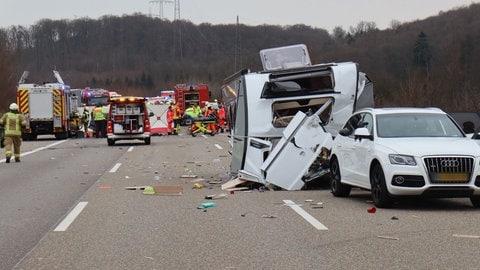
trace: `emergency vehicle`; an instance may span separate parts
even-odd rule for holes
[[[58,71],[53,71],[55,77],[58,82],[46,83],[41,85],[37,84],[25,83],[30,72],[25,71],[19,81],[17,92],[17,103],[19,107],[19,112],[24,115],[27,122],[24,132],[22,132],[22,139],[27,140],[35,140],[38,135],[53,135],[58,139],[67,139],[65,138],[76,136],[80,125],[80,116],[78,113],[79,96],[70,92],[70,87],[64,83]]]
[[[150,115],[147,108],[146,99],[142,97],[126,96],[122,96],[120,97],[112,97],[109,101],[109,111],[107,119],[107,141],[109,146],[113,146],[117,140],[143,140],[147,146],[151,141],[151,128],[149,119]]]
[[[108,101],[110,97],[110,93],[108,90],[102,89],[92,89],[88,87],[84,89],[83,88],[82,94],[81,92],[83,103],[87,106],[93,106],[99,105],[104,106],[108,105]]]
[[[175,102],[180,109],[182,114],[188,106],[192,103],[199,105],[202,109],[204,107],[206,102],[208,102],[211,94],[209,88],[207,84],[200,84],[192,85],[182,84],[178,84],[174,86]]]

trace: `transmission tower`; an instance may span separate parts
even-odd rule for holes
[[[164,19],[164,6],[167,4],[175,2],[172,0],[150,0],[149,3],[152,7],[152,5],[154,6],[158,4],[158,15],[152,15],[151,7],[150,10],[150,16],[153,17],[157,17],[161,19]]]
[[[174,53],[175,57],[179,56],[178,57],[182,67],[181,66],[182,72],[182,80],[185,80],[185,73],[183,67],[183,52],[182,35],[181,26],[182,28],[182,23],[180,17],[180,0],[175,0],[174,9],[174,41]]]

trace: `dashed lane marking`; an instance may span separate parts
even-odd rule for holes
[[[80,213],[81,213],[88,203],[89,202],[79,202],[72,210],[62,221],[54,230],[56,232],[62,232],[66,231]]]
[[[320,230],[328,230],[328,228],[308,213],[302,208],[297,204],[290,200],[283,200],[284,203],[296,212],[308,222],[317,229]]]
[[[123,163],[116,163],[110,170],[109,172],[111,173],[115,173],[119,168],[122,164]]]
[[[218,144],[214,144],[217,149],[222,150],[223,148]]]

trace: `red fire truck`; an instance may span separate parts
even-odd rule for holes
[[[188,106],[192,103],[198,104],[202,109],[207,101],[208,102],[211,95],[207,84],[199,84],[193,85],[181,84],[177,84],[174,88],[175,102],[179,107],[182,113],[183,113]]]

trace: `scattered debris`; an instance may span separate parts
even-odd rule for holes
[[[265,214],[260,216],[263,218],[276,218],[276,216],[271,215],[267,215]]]
[[[218,199],[220,199],[227,198],[227,194],[225,193],[221,193],[219,194],[215,194],[206,196],[205,199],[213,200]]]
[[[148,195],[182,195],[184,189],[180,186],[144,186],[143,189],[143,194]],[[135,187],[130,187],[133,188]]]
[[[215,207],[218,205],[214,202],[203,202],[205,203],[201,203],[199,207],[198,205],[198,209],[202,209],[207,208]]]
[[[323,202],[319,202],[311,204],[312,208],[323,208],[324,206]]]
[[[193,186],[194,189],[202,189],[203,187],[203,185],[199,183],[194,183]]]
[[[311,202],[315,201],[311,199],[308,199],[304,200],[304,202]]]
[[[203,178],[198,178],[191,180],[192,183],[204,181],[206,180]]]
[[[397,237],[385,236],[379,236],[381,235],[377,236],[377,238],[385,239],[390,240],[399,240],[401,239]]]
[[[390,219],[394,220],[398,220],[399,218],[395,216],[394,216]]]
[[[126,190],[143,190],[148,186],[131,186],[129,187],[125,187]]]
[[[239,185],[243,184],[247,182],[246,180],[243,180],[239,178],[234,178],[236,179],[231,180],[221,186],[222,190],[234,188]]]
[[[183,188],[180,186],[153,186],[154,190],[156,195],[182,195],[183,191]]]
[[[374,207],[367,209],[367,212],[370,213],[375,213],[376,212],[376,208]]]
[[[181,175],[181,178],[197,178],[197,175],[191,175],[187,174],[189,175]]]
[[[478,235],[468,235],[456,234],[451,235],[454,237],[465,238],[480,239],[480,236]]]

